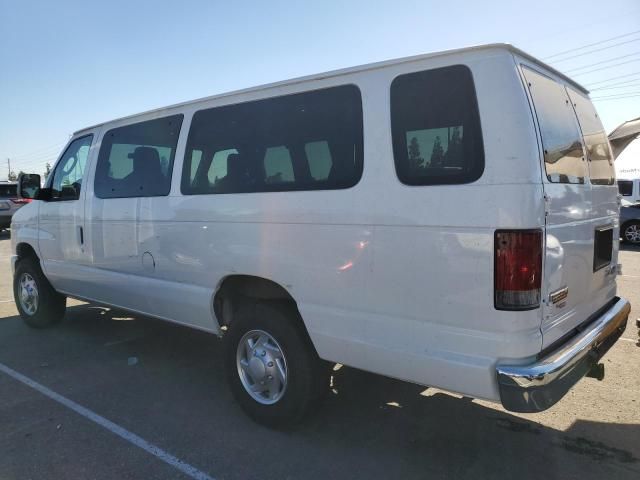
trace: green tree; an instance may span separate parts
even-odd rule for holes
[[[9,181],[16,181],[18,177],[19,176],[15,173],[16,172],[12,170],[8,172],[8,177],[7,177]]]
[[[51,167],[50,163],[47,162],[45,166],[44,179],[46,180],[50,174],[51,172]]]
[[[436,136],[433,147],[431,155],[430,164],[433,167],[444,167],[444,150],[441,144],[440,136]]]
[[[424,160],[421,156],[420,147],[419,143],[416,137],[412,137],[408,149],[408,154],[409,166],[410,170],[415,170],[423,167]]]
[[[446,165],[449,166],[462,166],[463,162],[462,135],[461,137],[460,127],[453,127],[448,146],[447,151],[445,155]]]

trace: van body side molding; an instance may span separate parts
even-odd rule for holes
[[[598,362],[625,330],[631,304],[625,299],[616,297],[611,306],[581,332],[544,357],[528,365],[498,365],[496,369],[501,402],[506,409],[515,412],[530,413],[546,410],[562,398],[572,386],[588,373],[592,366]]]

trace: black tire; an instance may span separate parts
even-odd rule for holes
[[[631,233],[627,231],[632,228],[635,228],[636,231],[640,230],[640,221],[630,221],[623,225],[621,231],[621,236],[624,242],[628,243],[632,245],[640,245],[640,239],[634,240],[628,237],[632,237]]]
[[[329,386],[329,370],[326,365],[318,356],[310,340],[295,306],[281,302],[254,302],[247,300],[239,306],[223,340],[225,365],[227,379],[234,397],[248,416],[258,423],[274,428],[287,428],[299,423],[309,412]],[[281,397],[273,404],[263,404],[253,398],[245,388],[241,379],[236,359],[239,345],[245,335],[252,330],[261,330],[275,339],[284,354],[287,366],[286,385]]]
[[[33,258],[26,258],[18,261],[13,282],[14,299],[21,318],[28,326],[40,329],[49,327],[58,323],[63,319],[66,309],[66,297],[56,292],[47,279],[41,269],[38,260]],[[28,275],[35,283],[37,290],[37,302],[34,313],[27,311],[23,306],[20,297],[21,288],[20,283],[24,275]]]

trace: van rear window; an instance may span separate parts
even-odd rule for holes
[[[463,64],[448,67],[402,75],[394,79],[391,86],[391,116],[394,156],[397,175],[402,182],[409,185],[458,184],[473,182],[481,176],[484,169],[484,151],[476,95],[471,71]]]
[[[562,183],[581,184],[585,183],[586,171],[580,131],[573,109],[564,87],[552,79],[525,67],[523,70],[531,95],[542,138],[546,174],[549,181],[555,183]]]
[[[567,87],[568,94],[573,105],[582,133],[585,145],[587,149],[590,183],[597,185],[613,185],[615,180],[614,160],[611,152],[606,133],[599,117],[594,107],[589,98]]]

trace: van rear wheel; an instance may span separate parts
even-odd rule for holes
[[[238,309],[224,339],[224,353],[227,378],[234,397],[246,413],[256,422],[272,427],[280,428],[290,426],[301,421],[328,385],[328,370],[317,355],[294,306],[280,302],[247,302]]]
[[[17,263],[13,282],[14,298],[16,306],[23,321],[29,326],[35,328],[45,328],[59,323],[64,316],[66,308],[66,297],[56,292],[44,275],[37,260],[32,258],[24,258]]]

